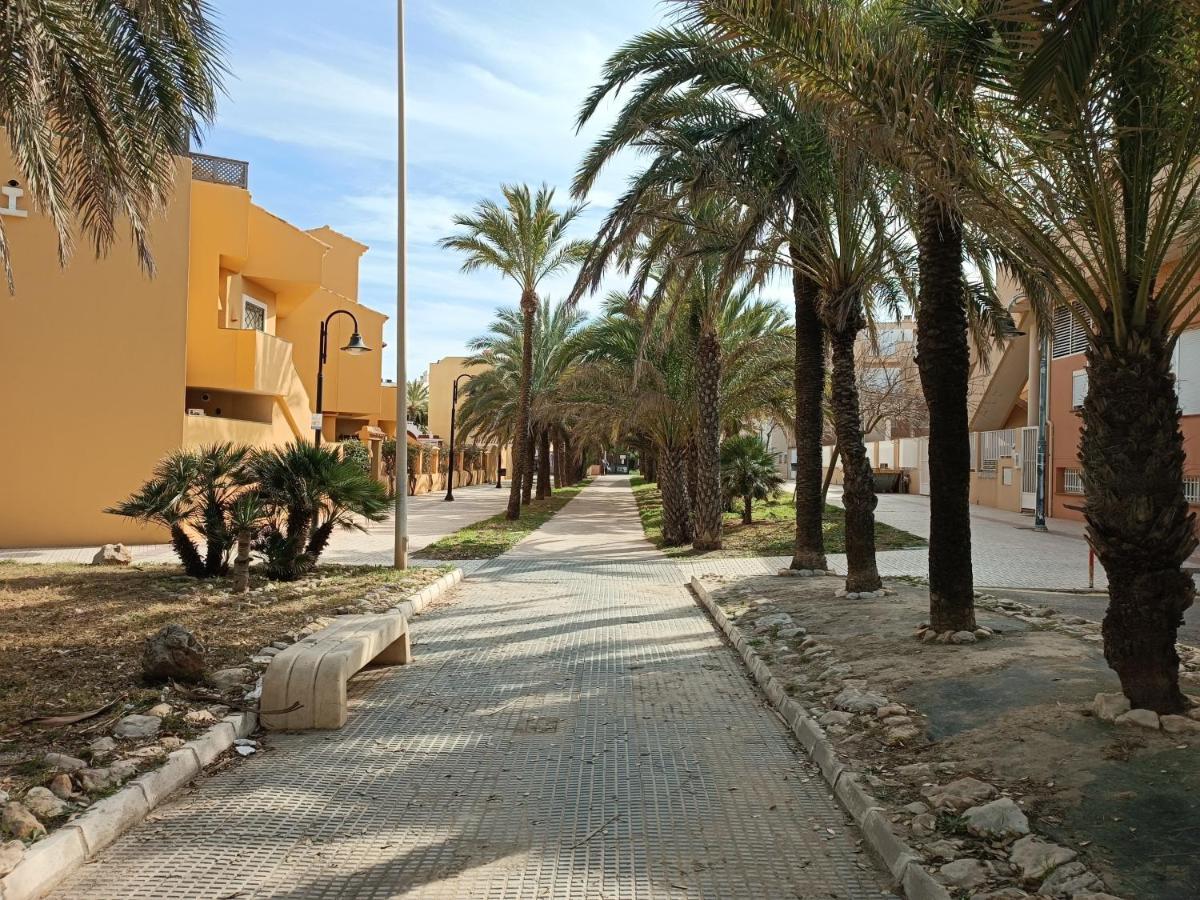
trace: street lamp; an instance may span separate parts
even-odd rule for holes
[[[327,350],[329,331],[329,322],[340,313],[351,318],[354,330],[347,345],[339,349],[353,355],[359,355],[370,351],[360,333],[356,317],[349,310],[339,309],[330,313],[321,324],[316,397],[316,407],[312,422],[314,433],[314,443],[319,446],[322,438],[323,422],[323,371],[327,358]]]
[[[448,483],[447,490],[444,500],[448,502],[454,501],[453,488],[455,458],[454,454],[456,425],[456,409],[460,380],[474,377],[467,373],[463,373],[454,378],[452,389],[452,401],[450,423],[450,469],[447,479]]]

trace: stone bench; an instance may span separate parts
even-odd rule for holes
[[[347,684],[350,678],[372,662],[383,664],[406,664],[412,659],[407,619],[400,612],[376,615],[341,616],[330,626],[294,644],[273,657],[265,672],[259,709],[267,712],[260,719],[267,728],[280,730],[337,729],[347,720]],[[271,710],[285,710],[296,704],[300,705],[293,711],[271,715]]]

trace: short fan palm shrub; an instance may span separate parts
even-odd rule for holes
[[[292,582],[315,568],[335,528],[365,530],[364,521],[382,521],[388,507],[387,491],[354,461],[342,458],[335,448],[296,442],[280,447],[255,451],[245,467],[245,483],[254,488],[264,509],[265,524],[256,542],[256,548],[265,556],[267,577]]]
[[[236,537],[230,521],[234,501],[243,490],[243,470],[252,450],[248,447],[225,443],[189,450],[179,450],[170,454],[157,464],[150,479],[126,500],[110,508],[106,512],[165,527],[169,531],[173,547],[188,575],[200,578],[227,575],[230,556]]]
[[[739,435],[727,439],[722,443],[720,453],[720,467],[722,488],[728,502],[740,497],[743,503],[742,524],[752,524],[752,505],[754,500],[764,500],[775,493],[784,482],[777,470],[777,455],[769,450],[759,437],[752,435]]]

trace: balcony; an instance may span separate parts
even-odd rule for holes
[[[193,179],[247,189],[249,162],[197,153],[191,153]]]

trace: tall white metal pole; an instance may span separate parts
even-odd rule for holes
[[[397,175],[398,205],[397,234],[397,295],[396,314],[397,370],[396,378],[397,390],[396,484],[394,526],[394,567],[402,570],[408,568],[408,539],[407,498],[408,494],[407,431],[406,312],[406,158],[404,1],[397,0],[397,38],[398,154]]]

